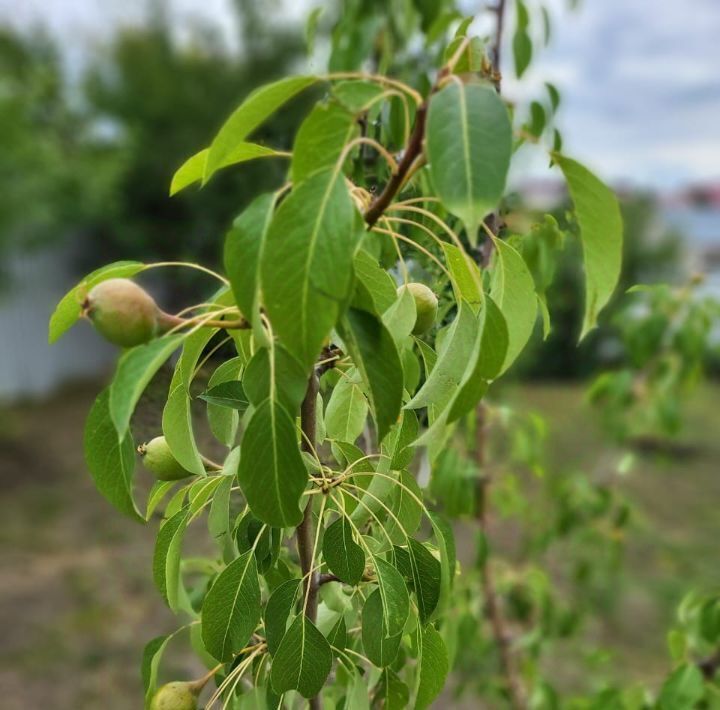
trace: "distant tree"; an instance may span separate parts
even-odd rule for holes
[[[575,238],[566,239],[564,250],[557,263],[557,273],[552,286],[548,291],[548,308],[553,313],[552,330],[543,342],[541,329],[537,328],[535,334],[535,346],[528,350],[526,358],[519,368],[522,373],[530,376],[560,379],[582,377],[597,371],[603,361],[616,359],[621,353],[610,325],[627,289],[638,283],[652,283],[660,281],[678,281],[682,276],[680,266],[681,241],[677,233],[663,228],[659,221],[657,199],[648,193],[626,197],[621,202],[625,232],[623,263],[619,286],[601,321],[601,326],[578,346],[578,326],[583,300],[583,281],[576,267],[580,246]],[[564,208],[556,211],[556,216],[562,225],[564,221]]]
[[[203,149],[218,127],[218,116],[231,111],[253,87],[286,72],[299,55],[303,43],[267,26],[241,22],[240,55],[229,52],[215,26],[197,26],[190,41],[182,44],[175,38],[169,15],[156,9],[147,27],[122,30],[113,39],[104,57],[88,71],[83,87],[92,118],[106,129],[123,164],[113,207],[94,227],[102,236],[103,256],[126,257],[131,254],[149,259],[181,259],[190,256],[215,264],[228,223],[255,195],[276,185],[283,177],[285,166],[257,160],[247,171],[221,175],[199,195],[196,188],[170,199],[168,189],[172,175],[187,156],[188,146]],[[296,120],[292,106],[264,128],[255,140],[282,147]],[[237,2],[238,11],[242,13],[245,3]]]
[[[71,227],[89,218],[105,200],[115,175],[115,164],[97,151],[89,137],[87,122],[70,101],[59,52],[52,40],[44,33],[20,34],[8,28],[0,29],[0,142],[3,166],[0,176],[0,252],[42,244],[61,236]]]

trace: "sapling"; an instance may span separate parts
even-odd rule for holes
[[[496,77],[463,26],[422,92],[395,78],[355,72],[285,78],[250,95],[225,123],[209,147],[190,157],[173,178],[171,192],[210,180],[216,171],[258,156],[291,161],[286,182],[255,199],[236,219],[225,242],[223,275],[196,264],[119,262],[92,273],[62,300],[50,322],[51,341],[77,322],[79,295],[87,293],[82,309],[106,338],[128,349],[120,358],[113,382],[95,401],[85,429],[85,456],[98,488],[120,510],[141,522],[162,516],[153,558],[153,579],[167,606],[185,621],[176,632],[150,641],[142,658],[148,709],[185,710],[195,708],[195,686],[175,682],[154,691],[165,646],[183,630],[219,685],[206,706],[296,708],[307,699],[311,708],[332,707],[429,707],[440,694],[453,659],[457,631],[448,619],[459,568],[450,524],[426,505],[416,453],[432,467],[487,391],[521,354],[536,324],[538,296],[532,274],[501,221],[486,222],[486,216],[501,206],[513,151],[513,116],[495,89]],[[576,203],[588,275],[586,329],[593,327],[618,278],[621,231],[616,198],[592,173],[556,151],[549,157],[563,170]],[[163,414],[163,434],[139,448],[157,479],[145,506],[140,506],[134,488],[133,414],[147,383],[178,352]],[[220,284],[207,301],[172,315],[162,312],[148,294],[128,280],[147,268],[186,266],[204,271]],[[292,153],[250,143],[247,138],[282,105],[307,88],[323,85],[323,94],[297,131]],[[215,367],[203,395],[210,431],[226,452],[216,465],[203,455],[204,442],[194,435],[196,374],[214,363]],[[182,560],[183,537],[204,517],[218,551],[205,559]],[[474,257],[481,239],[491,257],[481,271]],[[426,284],[412,274],[417,253],[430,261],[421,264]],[[234,351],[230,357],[217,357],[225,344]]]

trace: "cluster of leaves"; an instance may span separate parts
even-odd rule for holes
[[[522,413],[486,400],[483,405],[483,422],[470,415],[456,433],[452,448],[445,452],[431,474],[429,493],[452,516],[477,526],[474,565],[465,567],[456,582],[454,604],[445,621],[455,671],[456,691],[461,694],[472,693],[497,704],[510,702],[510,706],[559,707],[561,679],[568,664],[556,662],[557,648],[570,648],[572,643],[584,643],[584,655],[572,661],[573,672],[595,670],[585,660],[602,652],[600,648],[591,654],[585,633],[587,622],[609,608],[608,589],[620,570],[625,534],[632,519],[629,505],[618,485],[617,473],[548,470],[547,459],[548,433],[544,420],[536,414]],[[523,692],[515,698],[508,694],[509,674]],[[486,524],[487,511],[493,511],[493,525]]]
[[[534,328],[548,276],[534,240],[545,240],[543,227],[526,237],[490,228],[486,217],[500,206],[515,148],[513,118],[493,85],[486,56],[475,66],[474,42],[460,31],[432,85],[423,91],[386,76],[343,73],[326,77],[292,76],[256,90],[231,115],[209,146],[188,159],[172,179],[172,192],[209,181],[218,170],[259,157],[290,161],[287,184],[254,200],[236,219],[225,241],[223,286],[177,328],[122,354],[111,386],[97,398],[86,426],[86,459],[99,490],[122,511],[142,521],[162,510],[153,566],[155,583],[170,609],[187,619],[192,645],[214,674],[218,686],[209,703],[221,698],[226,708],[318,697],[348,706],[427,707],[443,687],[456,637],[447,615],[459,575],[451,527],[427,506],[418,470],[429,465],[436,485],[450,445],[492,384],[518,359]],[[581,164],[553,150],[550,156],[566,177],[580,227],[586,282],[584,333],[593,327],[618,278],[622,245],[621,216],[613,193]],[[188,472],[188,480],[157,482],[142,507],[135,496],[132,416],[141,394],[159,367],[178,352],[163,416],[163,433],[174,459]],[[250,141],[259,127],[284,104],[311,87],[324,93],[297,130],[291,153]],[[203,395],[210,429],[227,453],[217,464],[202,454],[194,426],[192,385],[200,366],[226,342],[234,352],[216,368]],[[91,274],[63,299],[50,322],[50,339],[56,339],[78,319],[84,294],[105,279],[134,277],[154,265],[120,261]],[[407,285],[415,273],[428,274],[442,299],[437,325],[423,335],[417,334],[418,306]],[[183,559],[183,541],[189,526],[204,517],[218,549],[217,558]],[[161,655],[175,634],[150,642],[143,659],[148,703],[154,694]],[[399,139],[388,108],[392,101],[400,104]],[[491,256],[483,269],[472,256],[480,245]]]
[[[614,436],[623,441],[670,437],[677,435],[682,427],[682,405],[687,396],[702,379],[705,366],[712,352],[712,329],[720,311],[720,305],[712,295],[703,295],[700,287],[703,280],[699,279],[677,289],[664,284],[631,288],[632,296],[613,320],[623,349],[624,367],[598,375],[590,391],[590,400],[600,408],[605,425]]]
[[[689,592],[678,607],[676,624],[668,634],[668,646],[674,667],[663,680],[656,691],[641,685],[625,688],[608,687],[588,698],[571,703],[571,708],[579,710],[592,710],[603,708],[622,710],[680,710],[686,708],[706,708],[710,710],[720,706],[720,683],[717,678],[717,672],[720,666],[720,598],[717,593]]]

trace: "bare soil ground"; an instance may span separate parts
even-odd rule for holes
[[[3,710],[47,708],[54,710],[125,710],[142,706],[139,662],[143,646],[153,636],[173,630],[176,622],[157,596],[151,581],[151,560],[154,531],[119,516],[96,492],[82,460],[82,424],[98,388],[97,382],[71,387],[45,401],[0,410],[0,642],[0,682]],[[615,650],[615,661],[627,678],[656,678],[667,665],[664,630],[672,619],[672,609],[688,585],[720,585],[717,542],[720,537],[720,478],[717,474],[720,446],[716,387],[698,396],[691,407],[688,439],[699,452],[678,462],[654,457],[644,459],[639,472],[627,480],[627,490],[639,506],[643,529],[628,551],[628,569],[621,603],[595,631]],[[519,388],[514,397],[520,405],[535,408],[551,418],[552,457],[561,465],[590,465],[599,455],[600,435],[584,405],[579,387],[547,385]],[[200,671],[189,655],[168,658],[168,671],[176,677],[191,677]],[[159,414],[150,405],[147,426],[151,429]]]

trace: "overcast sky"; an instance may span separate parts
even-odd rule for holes
[[[564,95],[560,121],[567,153],[587,162],[606,178],[671,189],[691,181],[720,180],[720,0],[582,0],[580,9],[573,13],[564,12],[565,0],[549,0],[555,10],[555,29],[552,47],[543,51],[522,89],[507,79],[504,90],[512,98],[528,97],[548,79],[556,83]],[[65,43],[73,62],[81,61],[88,48],[102,41],[120,23],[141,22],[147,0],[0,0],[0,21],[25,28],[42,20]],[[180,25],[201,17],[227,23],[229,0],[170,0]],[[299,17],[318,3],[311,0],[286,0],[282,18]],[[479,3],[462,0],[467,7]],[[537,159],[537,168],[545,161]]]

